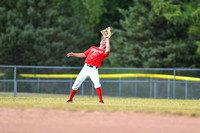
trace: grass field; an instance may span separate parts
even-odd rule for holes
[[[87,111],[103,111],[126,112],[130,112],[151,113],[162,114],[183,115],[195,117],[200,117],[200,101],[198,100],[179,100],[157,99],[151,99],[131,98],[122,98],[104,97],[104,100],[105,104],[99,104],[98,102],[98,98],[96,97],[83,97],[76,95],[73,103],[66,103],[65,101],[67,100],[68,96],[64,95],[60,95],[38,94],[18,93],[18,97],[14,98],[12,93],[8,94],[9,93],[0,93],[0,108],[13,108],[24,109],[28,108],[47,109],[67,110],[76,111],[82,110]]]

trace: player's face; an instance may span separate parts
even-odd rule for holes
[[[100,46],[101,44],[104,48],[106,45],[106,39],[102,39],[100,43]]]

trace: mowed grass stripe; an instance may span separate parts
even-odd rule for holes
[[[129,112],[136,113],[134,112],[147,113],[167,114],[184,115],[188,116],[199,117],[200,115],[200,104],[199,100],[178,100],[156,99],[151,99],[129,98],[120,98],[104,97],[105,104],[99,104],[98,102],[98,98],[96,97],[84,97],[84,98],[77,95],[74,99],[74,103],[64,103],[67,99],[67,97],[16,97],[18,98],[10,97],[0,97],[0,107],[3,108],[14,108],[23,109],[27,108],[48,109],[66,110],[77,111],[81,111],[79,110],[88,111],[100,111]]]

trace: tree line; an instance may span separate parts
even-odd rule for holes
[[[111,55],[103,62],[102,66],[115,67],[160,67],[165,68],[186,67],[195,68],[200,67],[198,62],[200,58],[200,2],[197,0],[127,0],[120,1],[116,0],[31,0],[1,0],[0,5],[0,65],[25,65],[58,66],[82,66],[84,59],[80,59],[72,57],[67,59],[66,54],[69,52],[83,52],[88,49],[91,45],[99,46],[100,38],[100,31],[108,26],[112,26],[113,35],[110,40],[111,44]]]

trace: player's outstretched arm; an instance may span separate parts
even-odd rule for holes
[[[110,53],[110,43],[109,38],[106,38],[106,49],[105,53],[106,55]]]
[[[68,57],[73,56],[81,58],[86,57],[84,53],[75,53],[71,52],[66,55]]]

